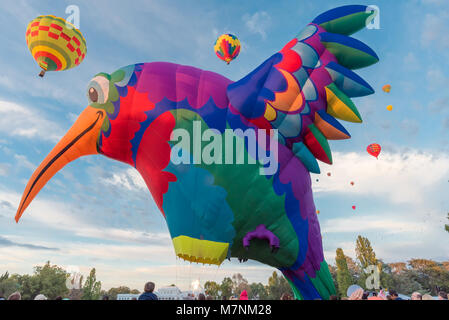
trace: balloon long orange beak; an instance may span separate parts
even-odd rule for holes
[[[52,177],[68,163],[82,156],[96,154],[98,154],[97,142],[98,138],[105,114],[103,110],[94,108],[89,106],[82,112],[76,121],[66,134],[53,149],[35,171],[31,177],[25,189],[18,209],[15,218],[16,222],[18,222],[24,211],[39,192]]]

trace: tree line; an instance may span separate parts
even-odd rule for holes
[[[402,294],[409,295],[416,291],[425,294],[437,295],[438,291],[442,290],[448,292],[449,290],[449,261],[439,262],[427,259],[413,258],[405,262],[384,263],[381,259],[377,258],[369,240],[364,237],[359,235],[356,241],[356,258],[355,260],[345,254],[341,248],[336,249],[336,257],[334,266],[330,265],[329,268],[333,278],[335,286],[340,297],[346,297],[347,290],[350,285],[356,284],[367,290],[371,290],[371,282],[366,280],[373,274],[373,270],[367,270],[369,266],[375,266],[379,279],[378,288],[389,289],[393,289]]]
[[[417,291],[423,294],[436,295],[439,290],[449,292],[449,261],[439,262],[426,259],[413,258],[404,262],[384,263],[382,259],[378,258],[369,240],[359,235],[355,243],[356,258],[354,259],[346,255],[340,247],[336,251],[335,265],[329,265],[329,269],[332,276],[339,297],[345,297],[349,286],[356,284],[367,290],[372,289],[367,284],[375,266],[379,278],[378,288],[393,289],[400,293],[407,295]],[[101,286],[101,282],[96,279],[96,268],[92,268],[85,281],[82,277],[72,279],[67,271],[56,265],[51,265],[49,261],[44,265],[35,267],[32,275],[23,275],[15,274],[11,275],[7,272],[0,276],[0,295],[6,298],[15,291],[19,291],[25,300],[33,299],[37,294],[44,294],[47,298],[66,297],[72,300],[97,300],[106,295],[114,301],[118,294],[140,294],[139,290],[133,289],[126,286],[120,286],[104,291]],[[268,280],[267,284],[259,283],[250,283],[239,273],[224,278],[221,283],[210,281],[205,282],[204,287],[205,293],[215,299],[229,298],[233,296],[238,297],[243,290],[247,291],[249,299],[279,300],[283,294],[294,296],[287,281],[281,274],[274,271]]]
[[[107,290],[102,290],[100,281],[97,281],[95,268],[92,268],[87,278],[83,282],[83,277],[72,279],[70,274],[64,269],[56,265],[53,265],[48,261],[44,266],[36,266],[32,275],[27,274],[23,275],[16,274],[10,275],[8,271],[0,276],[0,295],[6,298],[12,293],[18,291],[20,292],[23,300],[32,300],[36,295],[41,294],[45,295],[50,300],[56,299],[57,297],[68,298],[72,300],[99,300],[102,296],[107,295],[112,299],[116,299],[118,293],[132,293],[136,294],[141,293],[137,290],[122,286]]]
[[[126,286],[115,287],[108,290],[103,290],[101,286],[101,282],[97,281],[95,268],[92,268],[87,278],[83,282],[83,277],[73,279],[69,273],[65,270],[57,265],[53,265],[48,261],[44,266],[36,266],[32,275],[27,274],[23,275],[15,274],[11,275],[7,272],[0,276],[0,296],[7,298],[12,292],[20,291],[23,300],[31,300],[39,294],[43,294],[49,299],[53,300],[57,297],[68,298],[72,300],[99,300],[106,294],[110,300],[116,300],[118,294],[140,294],[139,290],[130,288]],[[250,299],[273,299],[278,300],[283,293],[287,293],[292,294],[289,284],[284,277],[276,272],[273,272],[272,276],[268,280],[268,286],[261,283],[250,283],[240,274],[235,274],[231,277],[225,277],[221,284],[211,281],[207,281],[204,286],[205,292],[215,299],[222,299],[223,296],[229,297],[234,296],[238,297],[243,290],[247,290]]]

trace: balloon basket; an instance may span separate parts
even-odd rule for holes
[[[40,78],[44,77],[44,76],[46,72],[47,71],[43,70],[39,73],[39,77],[42,77]]]

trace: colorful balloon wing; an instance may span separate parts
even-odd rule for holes
[[[235,36],[231,34],[222,34],[216,41],[214,46],[214,50],[218,58],[224,61],[228,64],[238,56],[241,48],[239,39]]]
[[[43,76],[46,71],[59,71],[69,69],[79,65],[85,57],[87,49],[85,39],[79,30],[62,18],[51,15],[40,16],[30,22],[27,28],[26,35],[26,39],[28,47],[33,57],[43,70],[40,75]]]
[[[375,143],[368,145],[367,150],[368,153],[373,156],[377,158],[378,158],[379,155],[381,151],[381,146],[379,144]]]

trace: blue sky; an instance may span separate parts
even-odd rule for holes
[[[444,221],[449,208],[449,92],[447,88],[449,77],[449,4],[446,0],[378,1],[217,1],[213,0],[163,1],[8,1],[0,3],[0,199],[0,272],[32,273],[32,267],[48,260],[62,266],[77,265],[84,274],[94,267],[106,288],[123,284],[140,289],[145,281],[152,279],[160,286],[176,283],[185,289],[193,279],[220,281],[224,277],[240,271],[249,281],[265,281],[273,269],[251,261],[244,264],[225,261],[221,268],[192,265],[175,259],[167,228],[141,178],[132,168],[99,156],[84,158],[68,165],[50,181],[17,224],[13,218],[26,182],[34,170],[87,104],[85,92],[88,81],[99,72],[111,72],[122,66],[138,62],[167,61],[190,65],[220,73],[235,81],[241,78],[282,47],[319,13],[344,4],[371,4],[380,7],[380,29],[363,30],[354,36],[370,45],[380,57],[379,64],[357,72],[377,90],[375,95],[355,99],[364,120],[363,124],[344,124],[352,136],[351,140],[331,142],[334,165],[321,164],[322,174],[313,176],[316,206],[319,211],[326,259],[333,264],[336,248],[341,247],[354,258],[354,241],[359,233],[370,238],[378,257],[390,262],[419,257],[446,261],[449,256],[448,235],[444,230]],[[58,73],[48,73],[43,80],[36,76],[39,71],[26,46],[25,32],[28,22],[42,13],[66,17],[65,8],[72,3],[80,7],[80,27],[87,41],[88,55],[78,68]],[[218,35],[228,32],[238,35],[243,45],[238,58],[228,66],[214,56],[213,44]],[[384,146],[379,161],[366,154],[365,147],[374,141]],[[381,87],[388,82],[393,87],[389,94],[382,92]],[[385,110],[388,104],[395,106],[392,112]]]

